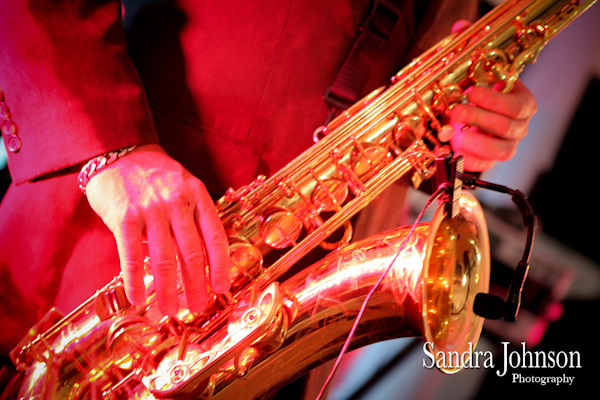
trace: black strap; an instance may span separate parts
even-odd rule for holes
[[[336,110],[342,110],[347,108],[358,100],[364,86],[379,55],[388,47],[390,37],[400,19],[404,18],[401,6],[404,0],[375,0],[365,20],[361,25],[357,38],[350,52],[345,60],[332,85],[328,87],[324,95],[324,99],[332,111],[329,115],[333,116]]]

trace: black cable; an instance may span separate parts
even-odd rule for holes
[[[524,225],[527,229],[527,235],[526,242],[522,257],[513,276],[506,300],[498,296],[485,293],[478,293],[475,299],[474,312],[482,317],[490,319],[499,319],[503,318],[508,321],[516,321],[521,301],[521,294],[527,275],[532,248],[537,227],[537,218],[526,196],[521,191],[512,189],[505,186],[483,181],[473,175],[458,171],[458,178],[462,181],[462,185],[473,188],[477,187],[510,195],[522,215]],[[357,400],[367,393],[370,388],[381,380],[394,368],[420,343],[420,339],[414,339],[411,343],[390,360],[379,368],[370,378],[350,395],[346,400]],[[453,188],[449,181],[439,185],[435,194],[430,197],[428,204],[443,193],[452,194]]]
[[[479,179],[475,176],[467,173],[462,173],[461,179],[464,185],[471,187],[478,187],[510,195],[512,200],[516,205],[522,216],[524,224],[527,230],[526,242],[522,257],[517,266],[510,285],[506,299],[504,300],[497,296],[483,293],[479,293],[475,299],[474,312],[482,317],[490,319],[498,319],[503,318],[508,321],[514,322],[517,318],[520,306],[523,287],[529,270],[529,263],[537,225],[537,218],[526,196],[521,191],[508,188],[508,187],[484,181]]]

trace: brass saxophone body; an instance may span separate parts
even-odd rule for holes
[[[378,89],[338,116],[318,133],[324,137],[272,177],[260,177],[245,187],[229,190],[215,205],[229,237],[234,280],[230,294],[214,296],[207,312],[197,315],[184,308],[174,317],[162,317],[152,294],[145,307],[129,305],[119,276],[66,317],[51,318],[51,328],[34,331],[10,355],[22,375],[12,398],[65,399],[245,398],[252,399],[264,395],[332,357],[339,351],[369,290],[390,267],[371,298],[351,343],[351,349],[389,338],[420,335],[437,350],[462,352],[477,341],[484,320],[471,311],[475,294],[487,291],[489,278],[489,245],[483,212],[474,197],[464,191],[459,198],[457,215],[451,219],[440,206],[431,221],[397,229],[350,244],[352,217],[395,182],[411,172],[415,186],[435,174],[434,158],[450,150],[434,136],[446,123],[446,110],[465,99],[464,91],[472,85],[504,82],[507,90],[548,41],[596,0],[511,0],[501,4],[465,31],[448,37],[397,73],[389,87]],[[328,256],[282,283],[279,279],[318,245],[332,251]],[[147,287],[152,288],[152,275],[147,274]],[[442,368],[447,374],[460,368]],[[341,238],[330,239],[336,231]]]

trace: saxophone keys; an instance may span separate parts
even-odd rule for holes
[[[341,238],[335,242],[331,242],[324,240],[319,243],[319,246],[324,249],[330,251],[339,249],[346,245],[351,241],[353,233],[353,228],[351,223],[348,219],[344,224]]]
[[[343,180],[337,179],[330,179],[323,181],[319,180],[313,173],[313,177],[317,180],[317,184],[312,194],[312,203],[319,209],[326,212],[329,211],[335,211],[339,209],[348,196],[349,190],[347,184]]]
[[[186,397],[195,399],[209,388],[211,379],[217,374],[223,373],[244,376],[263,347],[269,348],[269,342],[275,340],[279,343],[287,330],[287,320],[283,308],[283,299],[278,282],[268,285],[253,301],[247,297],[241,299],[227,322],[227,328],[216,332],[201,343],[189,342],[189,337],[182,337],[182,343],[171,348],[158,364],[153,373],[142,378],[142,382],[151,393],[160,398]]]
[[[514,81],[518,77],[518,73],[511,67],[509,57],[503,50],[497,49],[490,49],[483,51],[478,51],[473,58],[473,62],[470,66],[468,76],[471,81],[476,84],[486,84],[491,86],[499,82],[504,82],[508,83]]]
[[[532,23],[527,25],[524,20],[524,16],[517,16],[513,22],[516,31],[514,37],[515,41],[520,48],[524,50],[538,44],[539,40],[545,40],[547,31],[546,27],[541,24]],[[570,8],[573,4],[565,6]]]
[[[104,321],[109,319],[116,315],[117,315],[130,308],[131,306],[126,296],[124,286],[122,282],[117,282],[96,293],[95,300],[95,309],[100,320]]]
[[[367,178],[378,171],[392,159],[387,148],[376,145],[372,145],[367,147],[363,147],[354,158],[353,169],[356,175],[362,178],[365,177]]]
[[[143,357],[156,347],[161,342],[161,336],[159,331],[145,318],[135,315],[123,315],[115,320],[111,326],[107,335],[106,346],[109,350],[114,364],[123,370],[131,370],[138,367]]]
[[[243,186],[238,189],[229,188],[226,192],[223,197],[216,201],[216,207],[219,212],[224,210],[233,203],[237,201],[244,203],[243,207],[249,209],[252,207],[252,202],[253,196],[250,196],[252,192],[263,187],[267,179],[265,175],[258,175],[250,184]]]
[[[458,103],[462,103],[465,97],[462,89],[458,84],[452,84],[443,86],[437,82],[435,89],[431,107],[438,114],[445,114],[454,105]]]
[[[177,351],[173,350],[164,357],[158,365],[155,372],[142,378],[142,382],[151,393],[163,397],[176,397],[196,395],[197,396],[210,389],[212,376],[201,376],[202,372],[209,364],[214,359],[214,355],[208,355],[202,351],[202,347],[197,344],[189,344],[185,353],[184,358],[178,360]]]
[[[425,121],[420,115],[412,115],[404,116],[396,125],[393,132],[394,139],[401,149],[406,149],[416,140],[424,137],[427,130],[427,127]]]
[[[263,257],[259,248],[249,242],[243,241],[236,241],[231,243],[229,249],[232,271],[232,287],[240,287],[247,281],[253,278],[261,273],[263,269]]]
[[[302,222],[290,211],[280,210],[272,213],[265,218],[261,226],[261,234],[265,243],[271,247],[277,249],[282,249],[291,245],[295,245],[298,238],[302,230]]]
[[[375,144],[358,142],[353,136],[352,141],[354,142],[355,150],[352,157],[352,169],[356,176],[362,180],[370,178],[373,174],[377,172],[391,160],[391,156],[388,149],[386,147]]]
[[[425,100],[416,88],[412,89],[412,93],[416,103],[419,107],[419,108],[424,114],[423,116],[427,118],[429,123],[434,130],[438,130],[441,126],[441,124],[437,117],[432,110],[429,104]]]

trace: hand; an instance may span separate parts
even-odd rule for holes
[[[211,286],[216,293],[225,293],[230,288],[230,264],[227,238],[222,224],[216,213],[214,203],[202,183],[174,160],[158,145],[142,145],[107,167],[91,178],[86,187],[86,194],[91,207],[102,219],[115,236],[127,298],[134,304],[144,304],[146,300],[144,281],[144,260],[143,239],[147,240],[156,294],[160,310],[167,315],[174,315],[179,307],[176,284],[178,263],[181,271],[188,307],[195,312],[205,311],[208,300],[205,265],[209,265]]]
[[[448,112],[454,132],[451,138],[441,136],[439,140],[450,141],[455,154],[464,156],[466,171],[484,171],[490,168],[498,161],[505,161],[514,156],[518,143],[527,135],[529,122],[537,110],[537,104],[533,95],[521,81],[517,80],[509,93],[500,92],[498,87],[491,88],[482,86],[473,88],[468,94],[469,104],[458,104]]]
[[[445,129],[438,133],[439,139],[444,142],[450,142],[455,154],[464,156],[465,170],[475,172],[488,170],[498,161],[506,161],[514,156],[518,143],[527,135],[529,122],[537,110],[537,104],[535,98],[522,81],[517,79],[511,91],[507,93],[501,92],[505,85],[501,82],[493,87],[477,86],[472,88],[467,93],[469,104],[458,104],[449,111],[448,115],[453,129]],[[452,32],[457,33],[466,29],[471,25],[468,21],[460,20],[453,25]]]

